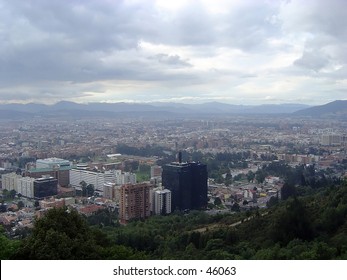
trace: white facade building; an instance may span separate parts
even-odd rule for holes
[[[15,190],[17,193],[18,191],[18,179],[22,178],[22,176],[17,174],[13,172],[12,173],[4,174],[2,176],[2,187],[3,189],[7,189],[8,191]]]
[[[83,181],[89,184],[93,184],[96,191],[97,190],[103,191],[105,183],[115,183],[116,185],[131,184],[136,184],[136,174],[131,173],[127,172],[124,173],[119,170],[111,170],[103,172],[98,172],[82,169],[74,168],[69,171],[70,173],[70,184],[74,187],[80,187],[80,183]]]
[[[32,198],[34,198],[34,181],[37,179],[28,177],[23,177],[18,179],[18,185],[17,183],[18,191],[16,191],[25,197]]]
[[[164,190],[158,190],[154,191],[154,214],[159,215],[163,214],[167,214],[171,213],[171,191],[167,189],[162,189]]]

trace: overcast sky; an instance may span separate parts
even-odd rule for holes
[[[147,0],[0,0],[0,103],[26,102],[54,103],[63,100],[79,102],[149,102],[153,101],[195,103],[214,101],[247,105],[281,103],[300,103],[318,105],[339,99],[347,99],[347,2],[343,0],[295,0],[289,1],[263,0],[207,0],[203,1],[171,0],[153,1]]]

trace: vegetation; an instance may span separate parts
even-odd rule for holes
[[[119,144],[117,147],[117,152],[123,154],[139,156],[147,157],[152,156],[164,156],[165,154],[162,147],[154,145],[153,146],[149,145],[144,146],[146,147],[138,148],[129,146],[125,144]]]
[[[150,169],[151,169],[150,165],[142,164],[140,164],[137,172],[135,172],[137,180],[137,182],[149,181],[150,179]]]
[[[18,241],[8,239],[3,232],[0,232],[0,255],[2,259],[14,258],[19,259],[347,259],[347,181],[342,182],[327,172],[316,171],[314,166],[298,166],[294,168],[280,162],[273,162],[263,166],[256,172],[243,175],[243,179],[249,181],[256,180],[260,182],[269,174],[285,178],[285,182],[281,192],[281,200],[274,196],[268,203],[268,209],[242,212],[237,204],[233,206],[234,213],[211,215],[204,212],[194,211],[188,214],[177,213],[167,216],[155,216],[143,221],[131,221],[127,226],[122,226],[118,223],[116,214],[107,210],[100,211],[94,216],[85,219],[73,210],[69,211],[65,208],[49,210],[43,218],[36,221],[32,234]],[[85,191],[85,195],[89,195],[95,188],[81,181],[81,186]],[[149,173],[149,165],[138,165],[138,172]],[[5,197],[15,196],[14,192],[4,191]],[[220,200],[216,199],[212,207],[220,207]],[[234,180],[227,171],[225,179],[229,181]],[[229,158],[225,155],[219,155],[220,159]]]
[[[176,213],[166,216],[155,216],[143,221],[132,221],[126,226],[119,225],[115,214],[108,211],[101,211],[95,216],[85,219],[76,212],[62,208],[48,211],[46,216],[36,221],[32,234],[20,241],[9,240],[4,234],[0,234],[1,257],[19,259],[347,259],[347,183],[329,184],[325,187],[312,188],[312,193],[303,192],[294,187],[295,192],[280,202],[277,197],[269,201],[268,209],[243,212],[232,214],[224,214],[210,215],[204,212],[194,211],[188,214]]]
[[[0,226],[0,258],[1,260],[8,259],[15,254],[20,244],[20,242],[19,241],[11,240],[6,237],[4,233],[4,229]]]
[[[10,257],[16,259],[136,259],[145,257],[141,253],[136,254],[134,250],[121,245],[112,244],[105,234],[99,230],[89,226],[86,220],[74,210],[71,211],[63,208],[49,210],[44,217],[36,221],[34,229],[31,236],[23,240],[19,248],[15,252],[11,251]]]

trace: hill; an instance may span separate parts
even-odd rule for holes
[[[4,119],[37,117],[65,117],[76,118],[99,117],[168,117],[190,116],[223,115],[252,115],[285,114],[290,114],[300,109],[308,108],[308,105],[298,104],[273,104],[253,106],[245,105],[236,105],[217,102],[213,102],[198,104],[168,103],[126,103],[122,102],[114,103],[93,103],[83,104],[66,101],[62,101],[52,105],[30,103],[26,104],[0,104],[0,118]]]
[[[296,112],[293,114],[302,116],[321,117],[347,117],[347,100],[337,100],[323,105],[317,106],[296,111]]]

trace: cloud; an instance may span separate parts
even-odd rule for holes
[[[346,88],[344,81],[347,73],[347,38],[345,5],[343,0],[276,1],[257,0],[233,1],[221,0],[217,1],[197,0],[186,1],[96,0],[14,0],[10,1],[0,0],[0,102],[19,101],[37,101],[52,102],[65,99],[83,102],[103,100],[113,101],[122,100],[147,101],[160,99],[176,100],[215,100],[244,101],[250,103],[266,102],[269,95],[273,100],[300,99],[306,94],[311,103],[323,103],[339,97]],[[320,97],[314,101],[313,94]],[[317,88],[312,83],[321,84]]]
[[[182,67],[191,66],[188,62],[181,59],[179,55],[170,55],[161,53],[159,54],[158,54],[153,57],[149,57],[149,59],[153,59],[158,61],[160,63],[171,65],[173,65]]]
[[[305,51],[300,59],[298,59],[294,61],[294,65],[295,65],[309,69],[314,71],[318,71],[322,69],[328,65],[329,63],[329,57],[323,54],[311,51],[312,52]]]

